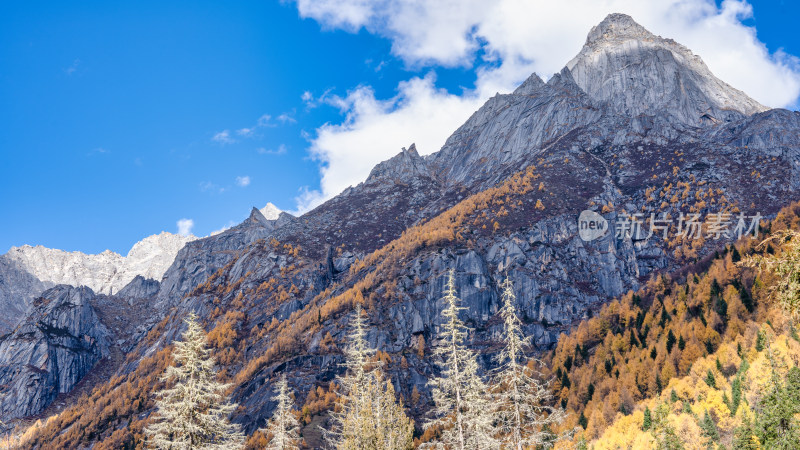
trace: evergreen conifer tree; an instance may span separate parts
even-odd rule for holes
[[[652,424],[652,421],[651,412],[649,408],[650,407],[646,407],[644,413],[642,428],[643,431],[647,431],[651,428]]]

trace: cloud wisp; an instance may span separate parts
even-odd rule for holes
[[[251,181],[250,177],[248,176],[237,176],[235,180],[236,184],[241,187],[246,187],[250,185]]]
[[[222,145],[235,143],[236,141],[231,135],[229,130],[226,129],[217,133],[212,137],[212,141],[216,142]]]
[[[194,226],[194,222],[192,219],[182,218],[176,222],[177,229],[179,234],[185,236],[189,236],[192,234],[192,230]]]

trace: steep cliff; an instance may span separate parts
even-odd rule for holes
[[[31,314],[10,334],[0,338],[0,415],[5,420],[36,414],[49,404],[59,393],[69,392],[96,363],[108,355],[111,334],[99,320],[90,303],[95,294],[88,288],[60,285],[46,291],[34,301]]]

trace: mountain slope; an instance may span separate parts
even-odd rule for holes
[[[95,294],[86,287],[76,288],[64,285],[60,285],[47,291],[35,301],[33,313],[9,335],[0,338],[0,415],[6,420],[36,414],[49,404],[59,393],[69,392],[83,377],[94,364],[109,354],[111,334],[97,317],[89,302]]]
[[[571,335],[562,337],[547,360],[556,381],[554,388],[571,414],[563,428],[581,426],[575,441],[582,437],[598,448],[652,448],[666,426],[679,430],[677,439],[689,448],[704,446],[710,441],[731,446],[737,426],[764,414],[758,403],[773,387],[770,374],[775,370],[783,376],[800,361],[800,338],[785,312],[775,300],[776,276],[766,271],[755,270],[738,264],[750,255],[785,255],[787,250],[780,240],[773,241],[774,246],[756,246],[762,241],[748,237],[672,278],[662,277],[652,279],[645,288],[604,306],[594,317],[584,322]],[[795,202],[780,212],[765,228],[765,232],[776,233],[800,228],[800,204]],[[698,425],[705,414],[709,414],[722,438],[703,435]],[[654,418],[651,430],[643,425],[646,406]],[[660,407],[668,412],[656,426],[656,410]]]

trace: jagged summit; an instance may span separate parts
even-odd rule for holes
[[[641,114],[654,115],[667,115],[673,120],[687,126],[699,126],[736,120],[768,109],[745,94],[717,78],[699,57],[677,42],[653,34],[625,14],[611,14],[589,32],[586,43],[577,56],[567,64],[577,85],[592,98],[609,104],[615,112],[634,117]]]
[[[590,45],[595,44],[601,41],[608,41],[630,39],[659,39],[654,35],[638,23],[629,15],[618,13],[611,13],[601,22],[592,28],[587,36],[586,45]]]
[[[425,176],[429,176],[428,168],[423,157],[420,156],[413,142],[408,148],[402,148],[401,152],[389,159],[375,166],[368,177],[367,182],[383,179],[389,179],[406,178],[420,175]]]
[[[531,95],[536,89],[544,84],[543,80],[535,73],[533,73],[518,87],[513,91],[513,95]]]
[[[133,245],[126,257],[108,249],[98,254],[85,254],[81,252],[68,252],[57,249],[51,249],[40,245],[34,246],[26,245],[11,248],[5,257],[19,265],[24,270],[48,284],[66,284],[74,286],[88,286],[96,292],[106,294],[117,292],[137,276],[141,274],[144,278],[160,280],[178,252],[187,243],[198,238],[192,235],[184,236],[167,232],[162,232],[145,238]]]

